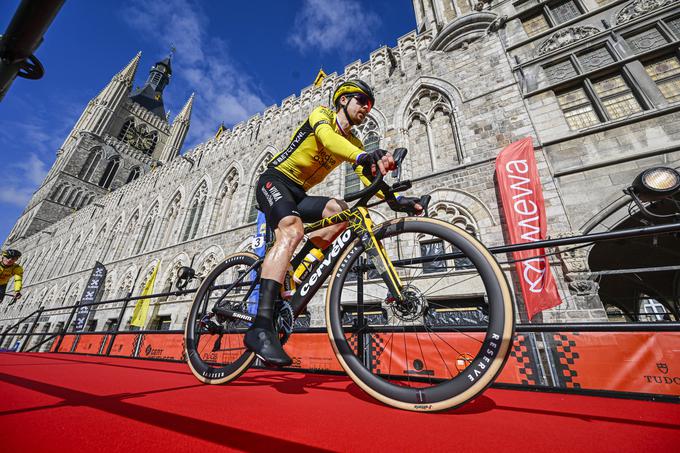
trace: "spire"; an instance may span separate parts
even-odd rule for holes
[[[193,103],[195,97],[195,93],[192,93],[190,97],[174,120],[171,127],[169,136],[163,149],[160,153],[158,159],[163,162],[168,162],[178,156],[187,135],[189,127]]]
[[[192,93],[190,97],[180,112],[175,118],[173,124],[179,121],[188,121],[191,115],[194,97],[195,97],[195,93]]]
[[[127,66],[114,76],[114,80],[128,82],[126,83],[132,84],[141,56],[142,52],[140,50],[133,59],[129,62]]]
[[[169,56],[164,59],[156,62],[149,72],[149,76],[144,86],[138,89],[130,95],[130,99],[161,118],[165,118],[165,113],[162,96],[164,88],[169,84],[172,76],[171,62],[170,64],[171,57]]]

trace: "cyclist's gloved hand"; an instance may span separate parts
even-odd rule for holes
[[[381,160],[383,156],[387,155],[389,153],[385,150],[381,149],[376,149],[369,152],[365,152],[359,155],[356,162],[357,164],[362,166],[362,173],[366,178],[372,179],[375,174],[377,174],[378,170],[377,162]]]
[[[16,292],[14,296],[14,299],[19,300],[22,296],[21,292]]]
[[[420,215],[423,211],[423,207],[419,204],[420,198],[415,197],[411,197],[399,195],[397,197],[387,201],[388,204],[392,210],[400,212],[404,212],[413,215]]]

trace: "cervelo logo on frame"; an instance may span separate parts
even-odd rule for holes
[[[312,274],[307,283],[305,283],[301,288],[300,293],[303,297],[309,292],[310,286],[315,285],[325,269],[328,267],[333,260],[345,246],[351,235],[351,230],[345,230],[333,243],[332,249],[319,265],[316,271]]]

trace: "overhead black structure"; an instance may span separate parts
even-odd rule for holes
[[[44,74],[43,66],[34,54],[43,40],[43,37],[65,0],[22,0],[4,34],[0,36],[0,101],[3,99],[12,83],[17,76],[33,80],[40,79]]]

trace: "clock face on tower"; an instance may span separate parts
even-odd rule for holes
[[[151,154],[155,146],[157,139],[157,131],[147,131],[146,126],[145,125],[135,126],[134,124],[130,124],[122,138],[124,142],[128,143],[135,148],[147,154]]]

